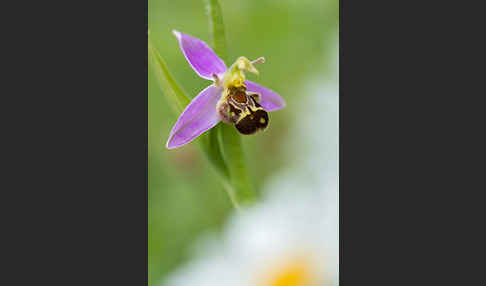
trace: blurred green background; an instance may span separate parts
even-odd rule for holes
[[[258,66],[261,76],[248,75],[249,79],[275,90],[287,101],[287,108],[270,114],[270,125],[264,133],[243,137],[244,146],[251,179],[256,189],[260,190],[266,179],[280,169],[289,167],[296,158],[281,148],[282,144],[298,134],[292,134],[287,127],[300,116],[292,107],[306,96],[306,86],[309,78],[326,77],[329,72],[321,66],[329,49],[335,49],[338,27],[338,0],[250,0],[246,1],[220,0],[223,12],[230,61],[234,61],[238,56],[245,56],[251,60],[264,55],[266,62]],[[149,285],[155,285],[171,271],[190,257],[189,246],[204,231],[218,232],[232,209],[232,205],[227,195],[196,145],[192,143],[170,151],[164,147],[169,133],[178,116],[171,109],[161,90],[149,63],[148,84],[148,136],[149,232],[148,251]],[[149,27],[153,44],[167,64],[172,74],[189,95],[193,97],[211,83],[198,77],[186,61],[171,30],[175,29],[209,42],[208,22],[204,0],[171,1],[167,0],[148,0]],[[233,62],[227,62],[228,67]]]

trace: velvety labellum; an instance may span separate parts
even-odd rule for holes
[[[248,135],[253,134],[258,131],[263,131],[268,126],[269,120],[268,114],[258,102],[260,98],[260,94],[247,92],[244,86],[238,87],[230,87],[227,92],[227,94],[224,98],[218,105],[218,113],[223,122],[234,124],[236,128],[241,134]]]

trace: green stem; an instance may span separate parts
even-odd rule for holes
[[[221,124],[221,128],[219,130],[219,141],[222,147],[223,155],[228,166],[230,174],[230,180],[233,187],[236,191],[236,199],[242,204],[246,204],[254,202],[256,194],[248,179],[241,137],[232,125],[226,124]]]
[[[212,45],[213,49],[216,53],[223,61],[228,62],[226,40],[221,7],[218,0],[205,0],[206,4],[209,21],[209,27]]]
[[[236,190],[236,201],[242,203],[249,203],[255,200],[256,194],[248,179],[241,137],[234,127],[228,124],[220,123],[218,127],[210,132],[218,132],[220,147],[222,154],[229,171],[231,185]],[[213,49],[220,58],[227,62],[227,50],[225,34],[221,7],[217,0],[205,0],[207,7],[211,40]]]

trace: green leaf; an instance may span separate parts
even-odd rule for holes
[[[181,113],[191,100],[184,91],[175,80],[169,71],[166,64],[161,57],[157,50],[153,47],[149,31],[148,42],[148,49],[149,55],[152,60],[152,65],[156,74],[158,81],[163,92],[168,99],[172,107],[177,113]]]
[[[220,123],[207,132],[201,135],[200,142],[203,150],[207,158],[210,162],[216,169],[218,173],[223,180],[229,181],[230,177],[229,171],[223,158],[219,143],[217,136],[218,133],[217,130],[221,124]]]
[[[148,47],[148,51],[152,61],[152,65],[163,93],[165,94],[174,110],[178,114],[180,114],[190,102],[191,100],[175,80],[169,71],[167,66],[155,47],[152,45],[149,32]],[[239,206],[238,205],[234,197],[234,191],[230,184],[229,171],[224,161],[217,136],[218,132],[212,130],[201,135],[199,139],[200,147],[203,152],[210,163],[216,170],[222,183],[236,207]],[[212,129],[217,129],[217,126]]]

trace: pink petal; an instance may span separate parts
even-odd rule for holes
[[[188,143],[204,132],[216,125],[220,120],[216,112],[216,105],[221,96],[221,90],[213,85],[210,85],[196,96],[189,104],[180,116],[170,133],[169,138],[166,145],[168,149],[176,148]]]
[[[206,79],[213,80],[212,74],[220,75],[225,72],[227,68],[223,60],[219,58],[209,46],[204,42],[198,39],[174,30],[173,33],[178,38],[182,52],[196,73],[201,77]]]
[[[261,95],[260,104],[265,110],[269,112],[278,110],[283,108],[287,105],[282,97],[281,97],[275,92],[267,88],[250,81],[246,80],[245,83],[247,87],[247,91],[259,93]]]

